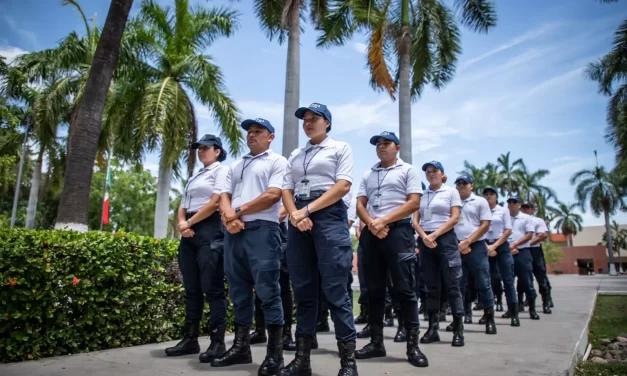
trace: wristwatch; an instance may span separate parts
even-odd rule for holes
[[[241,209],[242,208],[239,207],[235,208],[235,214],[236,212],[238,219],[241,215]]]
[[[192,218],[188,219],[187,218],[186,223],[187,223],[189,228],[193,227],[192,226],[191,219]]]

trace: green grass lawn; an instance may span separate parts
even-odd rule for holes
[[[600,345],[600,341],[605,338],[612,339],[618,336],[622,336],[627,335],[627,296],[598,296],[595,309],[590,325],[589,336],[589,341],[592,345],[594,349],[603,349]],[[577,376],[622,376],[627,375],[627,364],[623,363],[597,364],[588,361],[579,365],[577,369]]]

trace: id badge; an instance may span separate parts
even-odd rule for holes
[[[243,187],[243,182],[239,181],[241,182],[236,183],[236,184],[233,195],[234,198],[239,197],[242,195]]]
[[[310,199],[310,184],[308,180],[302,180],[301,182],[297,184],[297,198],[302,199]]]
[[[464,223],[464,217],[460,215],[458,222],[459,225],[463,225]]]
[[[430,208],[425,208],[424,211],[423,215],[423,219],[426,221],[430,221],[432,218],[432,213]]]
[[[376,194],[374,199],[373,202],[372,207],[374,208],[378,208],[380,206],[381,200],[381,194]]]

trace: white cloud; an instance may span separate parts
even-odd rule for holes
[[[361,53],[365,53],[367,50],[367,45],[363,43],[357,42],[353,44],[354,49],[358,52]]]
[[[38,43],[36,33],[19,27],[16,21],[10,16],[6,15],[4,19],[6,23],[12,31],[21,36],[25,40],[32,44],[33,47],[37,47]]]
[[[7,63],[11,63],[17,56],[27,53],[29,51],[25,51],[17,47],[9,46],[2,46],[4,47],[0,47],[0,56],[2,56],[6,57],[7,61]]]

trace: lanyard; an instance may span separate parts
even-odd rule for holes
[[[427,208],[431,207],[430,206],[431,201],[434,199],[438,192],[437,190],[435,193],[434,191],[434,197],[430,199],[429,200],[430,195],[430,192],[427,192],[427,200],[428,198]]]
[[[197,174],[190,179],[187,184],[185,190],[185,195],[187,198],[187,202],[189,207],[191,204],[192,198],[188,191],[192,183],[199,177],[209,170],[208,168],[205,168],[200,170]]]
[[[306,159],[309,152],[310,151],[314,148],[313,147],[305,151],[304,160],[303,158],[303,163],[304,179],[306,178],[307,174],[307,170],[309,165],[314,158],[323,148],[324,147],[321,147],[317,148],[316,152],[313,154],[309,161],[310,162],[306,162]]]
[[[246,158],[244,159],[242,165],[243,165],[242,170],[240,176],[240,183],[241,181],[242,183],[245,170],[247,168],[258,158],[262,156],[267,153],[263,153],[254,157],[250,158],[250,161],[247,165],[246,162]]]
[[[377,170],[377,185],[378,183],[377,189],[377,193],[379,193],[383,182],[386,177],[388,174],[394,167],[391,167],[393,168],[387,170],[382,179],[379,179],[380,173],[381,170]]]

